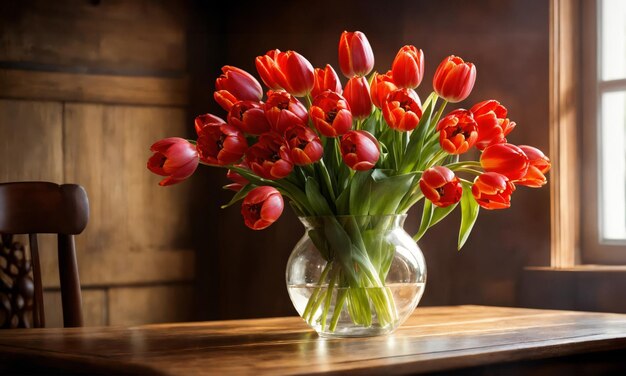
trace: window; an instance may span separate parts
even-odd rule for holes
[[[583,105],[582,138],[582,195],[581,200],[582,212],[581,231],[582,249],[581,258],[583,263],[626,264],[626,0],[598,0],[583,2],[584,14],[582,30],[584,36],[582,68],[584,80],[581,100]]]

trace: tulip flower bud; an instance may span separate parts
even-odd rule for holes
[[[271,127],[267,120],[265,112],[261,104],[257,102],[247,101],[240,101],[233,106],[229,112],[227,119],[229,124],[248,134],[257,135],[270,131]]]
[[[359,171],[369,170],[375,166],[380,156],[379,145],[375,137],[366,131],[359,130],[357,131],[350,131],[343,135],[340,144],[340,149],[344,162],[352,169]]]
[[[267,95],[268,97],[264,107],[266,117],[274,131],[283,134],[287,128],[297,125],[307,126],[308,120],[308,115],[306,107],[294,97],[288,93],[283,91],[269,91]]]
[[[214,100],[226,111],[230,111],[233,105],[239,101],[235,96],[226,90],[219,90],[214,92]]]
[[[255,64],[258,72],[262,80],[266,86],[273,90],[277,90],[281,89],[280,85],[276,81],[273,75],[273,72],[278,69],[275,59],[281,51],[277,49],[268,51],[265,56],[258,56],[255,60]]]
[[[237,192],[241,190],[245,186],[250,183],[248,180],[238,173],[230,169],[227,172],[226,177],[233,182],[232,183],[225,185],[224,188]],[[238,167],[247,168],[247,166],[243,165],[238,165]]]
[[[224,120],[217,116],[208,113],[206,114],[200,115],[195,118],[194,122],[196,133],[198,136],[202,129],[207,126],[212,125],[218,125],[227,123]]]
[[[452,103],[457,103],[467,98],[472,91],[476,78],[476,68],[472,63],[464,62],[461,58],[452,55],[443,60],[437,69],[434,76],[433,81],[434,90],[439,96]]]
[[[388,95],[392,92],[398,89],[391,77],[391,71],[389,71],[385,74],[375,74],[372,83],[370,90],[371,99],[373,103],[377,108],[382,109],[384,103]]]
[[[254,230],[261,230],[267,228],[279,218],[282,213],[284,206],[283,198],[278,190],[269,186],[261,186],[253,189],[247,194],[243,201],[241,211],[246,226]]]
[[[422,116],[421,102],[416,92],[411,89],[399,89],[390,93],[385,100],[383,104],[383,114],[386,121],[390,128],[400,131],[409,131],[414,129],[418,126],[419,121]]]
[[[368,40],[365,35],[361,31],[351,32],[344,31],[340,37],[339,46],[339,61],[341,70],[345,77],[350,78],[357,76],[364,76],[370,73],[374,65],[374,55]]]
[[[292,160],[295,165],[307,165],[318,161],[322,158],[324,150],[320,139],[317,134],[307,127],[299,125],[295,125],[288,129],[285,134],[285,137],[290,148],[290,155]]]
[[[325,69],[315,68],[315,82],[313,90],[311,92],[311,96],[314,98],[325,91],[329,90],[336,93],[341,94],[342,92],[342,87],[341,83],[337,74],[331,65],[327,64]]]
[[[489,210],[498,209],[505,209],[510,207],[510,199],[513,191],[515,191],[515,187],[506,176],[493,172],[486,172],[476,177],[472,189],[472,193],[477,203],[482,207]]]
[[[478,136],[477,125],[470,111],[462,109],[458,109],[453,111],[438,122],[437,129],[440,133],[440,144],[443,150],[450,154],[461,154],[466,152],[473,146],[476,141]]]
[[[248,148],[247,141],[243,133],[233,126],[225,124],[217,124],[209,125],[203,128],[200,133],[197,142],[197,148],[200,159],[202,162],[213,165],[228,165],[239,161],[243,156]]]
[[[543,152],[540,150],[531,146],[521,145],[519,147],[529,159],[529,167],[527,172],[521,179],[513,181],[516,184],[522,185],[530,187],[538,188],[546,184],[547,180],[545,175],[549,170],[551,166],[549,158],[545,156]]]
[[[358,119],[363,119],[369,116],[372,111],[372,102],[370,97],[369,86],[367,79],[361,76],[357,76],[350,79],[346,85],[343,94],[345,98],[349,103],[352,114],[352,116]]]
[[[419,182],[420,188],[425,197],[438,207],[447,207],[460,201],[462,194],[462,186],[459,180],[451,170],[443,166],[434,166],[424,171]]]
[[[352,125],[352,115],[347,101],[340,95],[334,92],[326,91],[316,97],[310,109],[311,119],[316,128],[323,136],[330,137],[336,137],[342,135],[351,129]]]
[[[488,146],[492,144],[502,143],[506,142],[506,136],[512,131],[516,124],[507,118],[507,109],[495,100],[486,100],[475,105],[470,109],[478,126],[478,138],[475,146],[480,150],[484,150]]]
[[[239,68],[231,66],[224,66],[222,69],[223,74],[218,78],[216,80],[215,86],[217,92],[225,91],[237,99],[236,101],[244,100],[257,101],[261,100],[263,93],[263,91],[258,81],[251,75],[247,72]]]
[[[164,186],[175,184],[180,182],[186,179],[193,174],[197,167],[199,162],[196,147],[188,141],[181,138],[173,137],[160,140],[153,144],[150,149],[154,153],[149,159],[147,163],[147,168],[155,174],[168,177],[159,182],[159,185]]]
[[[314,69],[308,60],[301,55],[294,51],[288,51],[286,52],[281,52],[276,55],[275,62],[273,69],[272,76],[277,84],[291,94],[297,97],[301,97],[310,93],[314,86],[315,80]]]
[[[291,159],[289,147],[284,138],[280,135],[276,133],[267,133],[260,136],[256,144],[252,145],[247,151],[245,157],[245,161],[254,173],[262,178],[275,180],[283,178],[289,175],[293,169],[293,163]]]
[[[529,159],[519,147],[508,143],[504,143],[502,144],[495,144],[487,147],[482,153],[480,159],[481,165],[485,171],[498,173],[506,176],[509,180],[514,181],[520,179],[526,175],[529,165]]]
[[[422,50],[410,45],[408,45],[401,48],[395,58],[392,64],[392,75],[393,81],[398,87],[403,88],[415,89],[421,83],[424,72],[424,55]]]

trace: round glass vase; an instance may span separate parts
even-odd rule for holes
[[[426,264],[422,253],[416,243],[402,227],[407,215],[382,215],[378,216],[333,216],[300,218],[305,227],[305,234],[295,246],[288,261],[286,273],[287,288],[292,302],[302,318],[322,337],[357,337],[389,334],[399,327],[415,309],[424,291],[426,279]]]

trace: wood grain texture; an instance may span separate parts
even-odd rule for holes
[[[129,76],[107,75],[55,72],[44,72],[9,69],[0,69],[0,86],[2,90],[0,96],[10,98],[65,101],[70,102],[85,102],[108,103],[165,106],[183,106],[187,104],[188,98],[186,78],[137,77]]]
[[[180,72],[185,70],[186,55],[184,2],[161,0],[157,1],[147,0],[126,1],[120,0],[95,1],[67,0],[51,2],[44,0],[11,0],[0,2],[0,61],[26,64],[31,63],[73,70],[119,72],[126,72],[140,74],[153,72]]]
[[[473,306],[419,308],[393,336],[347,339],[320,339],[297,317],[199,323],[162,324],[127,328],[122,327],[66,329],[13,330],[0,333],[0,370],[7,370],[26,361],[34,370],[102,373],[111,372],[170,375],[205,374],[255,374],[259,375],[318,374],[408,374],[449,371],[514,361],[525,361],[612,350],[626,351],[626,319],[625,315]]]
[[[62,118],[63,107],[61,103],[49,102],[8,100],[0,100],[0,161],[0,182],[39,180],[55,182],[59,183],[63,181]]]

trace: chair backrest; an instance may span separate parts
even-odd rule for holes
[[[17,182],[0,184],[0,234],[29,234],[34,286],[33,322],[35,327],[45,327],[45,319],[43,304],[43,292],[41,280],[37,233],[58,234],[58,257],[64,327],[83,326],[81,294],[74,241],[74,235],[81,233],[87,225],[89,214],[89,202],[85,191],[80,185],[68,184],[62,185],[46,182]]]

